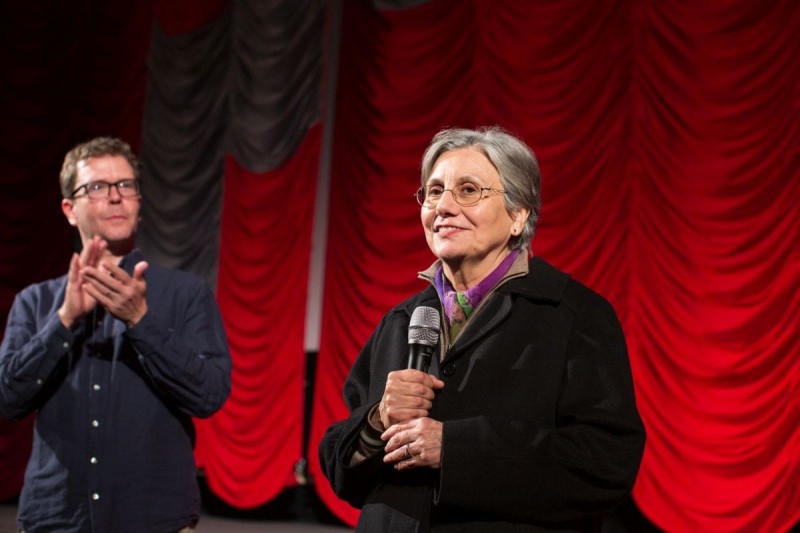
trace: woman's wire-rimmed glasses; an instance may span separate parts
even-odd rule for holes
[[[446,191],[450,191],[456,203],[463,207],[476,205],[480,200],[489,196],[489,193],[505,193],[505,190],[488,187],[481,187],[475,183],[466,182],[457,185],[452,188],[445,188],[441,185],[433,184],[426,187],[421,187],[415,192],[415,197],[420,206],[430,208],[436,206]]]

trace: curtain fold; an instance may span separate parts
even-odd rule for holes
[[[170,20],[154,22],[148,65],[147,93],[141,151],[143,187],[141,223],[136,242],[151,260],[164,266],[192,271],[215,284],[217,271],[224,154],[223,144],[227,128],[227,112],[232,8],[228,7],[203,26],[192,31],[174,35],[166,34],[162,25],[171,26]]]
[[[235,3],[231,81],[230,113],[231,129],[227,150],[235,159],[254,172],[263,172],[277,167],[295,155],[299,147],[305,140],[309,125],[319,121],[324,17],[324,3],[319,0],[283,0],[270,3],[255,1],[240,1]]]
[[[208,420],[198,421],[198,459],[206,471],[209,487],[226,502],[238,508],[251,508],[270,501],[284,488],[296,485],[295,466],[302,457],[305,362],[303,347],[303,325],[308,267],[313,210],[321,127],[315,126],[309,131],[306,139],[285,165],[266,173],[253,173],[243,168],[231,157],[227,158],[218,298],[225,323],[234,364],[232,394],[221,411]]]

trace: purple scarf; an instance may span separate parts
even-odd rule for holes
[[[476,285],[464,292],[455,291],[448,279],[444,276],[442,265],[438,269],[435,276],[435,286],[443,305],[444,311],[451,325],[464,323],[483,299],[503,277],[519,254],[520,250],[512,250],[506,258],[488,275]]]

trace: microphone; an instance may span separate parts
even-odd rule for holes
[[[433,354],[438,344],[440,328],[440,315],[437,309],[425,306],[419,306],[413,312],[410,320],[408,332],[409,353],[408,368],[428,372]]]

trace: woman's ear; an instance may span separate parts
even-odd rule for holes
[[[521,234],[524,228],[528,218],[530,214],[530,209],[520,209],[516,210],[512,212],[512,220],[511,235],[517,236]]]

